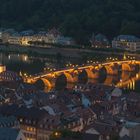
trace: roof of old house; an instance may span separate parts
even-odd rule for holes
[[[18,108],[14,114],[16,116],[25,118],[29,119],[33,119],[37,120],[43,117],[45,116],[43,115],[48,115],[48,113],[44,110],[40,110],[39,108],[31,107],[33,108],[21,107],[19,108]]]
[[[69,137],[54,139],[57,140],[99,140],[100,135],[99,137],[99,135],[95,135],[91,134],[81,133],[79,137],[78,136],[76,137]]]
[[[0,140],[17,140],[17,138],[19,134],[19,130],[18,129],[8,128],[0,128]]]
[[[102,135],[105,135],[113,133],[116,131],[116,127],[112,125],[108,124],[104,122],[105,123],[100,122],[96,122],[94,123],[83,130],[83,132],[89,132],[87,131],[92,130],[90,131],[95,130],[93,131],[97,130],[95,131]]]
[[[20,76],[16,73],[11,71],[3,71],[5,72],[1,72],[0,75],[0,79],[4,81],[22,81],[22,77]]]
[[[132,41],[140,41],[140,39],[133,35],[120,35],[116,37],[115,36],[114,40],[119,40]]]
[[[133,140],[133,139],[126,135],[120,138],[118,139],[121,140]]]
[[[102,41],[108,42],[108,40],[106,36],[100,33],[95,36],[95,40],[103,42]]]
[[[43,109],[42,110],[38,108],[32,107],[33,108],[28,108],[24,106],[20,107],[16,105],[12,104],[14,105],[4,105],[0,107],[0,110],[1,114],[6,115],[12,115],[17,117],[21,117],[29,119],[36,119],[34,120],[42,118],[44,116],[49,114]]]
[[[0,116],[0,126],[5,126],[9,124],[13,125],[12,124],[14,125],[17,120],[14,116],[7,116],[9,117]]]

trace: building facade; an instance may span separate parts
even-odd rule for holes
[[[130,35],[121,35],[115,38],[114,39],[112,42],[112,47],[115,48],[126,50],[131,51],[136,51],[140,50],[140,39],[134,36]]]

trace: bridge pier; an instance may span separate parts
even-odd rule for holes
[[[123,63],[122,66],[122,71],[125,71],[130,72],[135,71],[135,65],[126,63]]]
[[[130,72],[124,71],[122,71],[121,76],[121,81],[125,81],[129,80],[130,76],[131,76]]]
[[[99,78],[99,70],[93,69],[88,69],[84,70],[86,71],[88,78],[89,79],[95,79]]]
[[[108,76],[109,75],[118,75],[118,66],[110,65],[109,65],[105,66],[105,68]]]
[[[108,74],[104,82],[105,85],[112,85],[114,78],[113,76],[109,75]]]
[[[98,79],[100,74],[99,75],[99,70],[95,69],[93,69],[92,72],[93,74],[93,78],[91,79]]]
[[[96,78],[97,79],[93,78],[95,79],[88,79],[88,82],[87,83],[97,84],[98,83],[98,79]]]
[[[69,84],[67,83],[74,83],[78,82],[79,78],[79,74],[83,72],[84,71],[86,72],[88,80],[91,79],[98,79],[100,74],[100,70],[104,67],[106,70],[107,75],[113,76],[118,75],[120,67],[122,72],[131,72],[136,70],[136,65],[139,65],[140,67],[140,61],[130,60],[128,60],[123,61],[109,62],[102,64],[97,64],[89,66],[90,65],[84,66],[80,66],[77,68],[71,68],[55,71],[48,73],[41,74],[43,73],[41,73],[37,75],[35,75],[31,77],[23,77],[24,81],[28,83],[34,83],[39,80],[42,80],[44,83],[46,87],[48,87],[52,88],[56,86],[56,81],[59,76],[64,75],[66,77],[67,85]],[[109,79],[105,82],[110,83],[111,81]]]

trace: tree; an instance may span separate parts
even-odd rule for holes
[[[11,28],[15,28],[19,30],[28,29],[30,28],[38,30],[41,28],[47,30],[54,27],[61,29],[61,30],[64,35],[73,37],[79,44],[88,44],[90,38],[93,32],[102,33],[106,35],[111,39],[115,36],[119,34],[129,34],[140,35],[140,8],[139,10],[140,4],[140,0],[134,0],[133,1],[127,0],[87,0],[89,1],[81,0],[24,0],[0,0],[0,21],[1,19],[0,26],[2,27]]]

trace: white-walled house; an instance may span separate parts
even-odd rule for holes
[[[61,36],[57,38],[56,41],[57,44],[66,45],[74,45],[75,44],[73,39],[71,37],[67,37]]]
[[[135,51],[140,50],[140,39],[135,36],[131,35],[120,35],[116,37],[115,37],[112,42],[112,47],[115,48],[126,50],[131,51]]]
[[[125,136],[128,136],[134,140],[139,140],[140,136],[140,131],[139,133],[140,127],[140,123],[132,122],[126,122],[126,125],[125,123],[124,128],[123,126],[119,134],[119,135],[121,138]]]
[[[91,46],[93,48],[110,48],[110,46],[109,41],[105,35],[98,33],[100,34],[95,35],[93,34],[90,40]]]
[[[122,90],[116,87],[117,88],[113,88],[115,89],[111,92],[111,96],[114,97],[120,97],[122,94]]]

